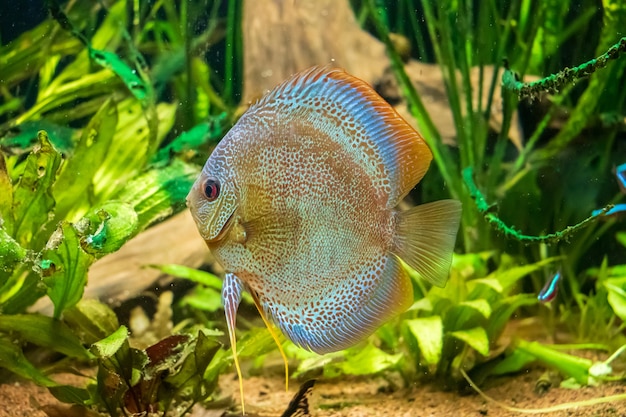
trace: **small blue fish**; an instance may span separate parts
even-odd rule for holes
[[[603,209],[599,209],[595,210],[592,211],[592,216],[613,217],[617,217],[626,214],[626,204],[615,204],[613,207],[603,214],[602,213]]]
[[[555,298],[558,293],[558,285],[562,278],[562,273],[558,270],[546,283],[536,298],[542,303],[546,303],[551,302]]]
[[[622,193],[626,194],[626,163],[620,165],[615,168],[615,174],[618,181],[618,184]]]

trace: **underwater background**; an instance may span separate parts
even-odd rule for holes
[[[321,356],[301,349],[279,336],[290,366],[290,393],[285,392],[282,360],[250,297],[244,296],[237,321],[238,354],[242,363],[247,412],[263,415],[299,415],[287,405],[300,384],[316,378],[316,386],[304,385],[301,398],[318,395],[305,412],[314,415],[440,415],[515,414],[515,406],[551,415],[620,415],[625,412],[623,386],[626,304],[626,128],[626,33],[626,6],[620,1],[453,1],[405,0],[299,1],[20,0],[0,3],[0,415],[221,415],[242,414],[220,294],[224,272],[206,248],[186,208],[185,198],[210,153],[251,104],[299,70],[330,63],[367,82],[423,136],[434,156],[427,174],[403,202],[405,208],[451,197],[462,202],[463,212],[447,287],[432,287],[411,270],[414,304],[365,341],[345,350]],[[483,388],[491,400],[475,394]]]

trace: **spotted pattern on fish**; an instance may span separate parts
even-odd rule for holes
[[[216,258],[228,273],[223,293],[231,342],[234,342],[234,316],[243,288],[251,293],[263,316],[271,319],[296,344],[319,353],[334,351],[349,347],[370,334],[385,321],[406,309],[414,301],[411,282],[399,259],[403,260],[436,286],[445,284],[461,212],[460,202],[449,200],[426,204],[404,212],[395,209],[399,202],[423,177],[433,156],[422,138],[370,86],[339,69],[315,67],[294,76],[272,91],[247,111],[214,150],[189,195],[188,202],[201,234]],[[207,200],[203,186],[209,178],[220,182],[220,198]]]

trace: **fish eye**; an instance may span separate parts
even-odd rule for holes
[[[220,183],[218,179],[214,178],[208,178],[205,182],[203,187],[203,191],[205,196],[210,202],[215,200],[219,197],[220,191]]]

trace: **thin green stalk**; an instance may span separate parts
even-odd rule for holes
[[[505,23],[504,31],[499,38],[499,45],[497,54],[494,58],[494,62],[502,62],[502,58],[510,35],[514,15],[514,11],[518,9],[519,0],[514,0],[511,4],[508,15],[505,20],[506,24]],[[498,71],[494,71],[493,74],[489,90],[488,101],[484,111],[484,119],[488,121],[491,116],[491,108],[493,103],[495,88],[498,81]]]
[[[418,18],[416,16],[416,10],[413,9],[412,2],[408,1],[404,2],[406,6],[406,11],[409,17],[408,17],[414,37],[415,41],[416,41],[419,53],[418,58],[420,61],[429,62],[432,60],[428,53],[426,46],[426,42],[423,35],[418,22]]]
[[[225,57],[225,76],[224,95],[232,104],[233,92],[234,64],[235,57],[233,53],[234,49],[236,25],[236,15],[237,1],[228,1],[227,18],[227,23]]]
[[[440,170],[442,177],[450,189],[453,197],[458,198],[463,195],[460,182],[457,176],[452,174],[457,171],[456,164],[448,149],[443,144],[439,133],[422,102],[411,81],[405,71],[403,63],[389,38],[388,30],[383,24],[375,12],[374,1],[368,0],[368,4],[370,9],[370,15],[380,37],[386,45],[393,69],[397,77],[403,92],[409,104],[411,112],[418,122],[423,133],[424,140],[430,147],[434,159]]]
[[[434,5],[428,0],[422,0],[422,4],[426,18],[427,27],[432,40],[436,58],[439,65],[442,71],[448,99],[456,128],[457,138],[461,159],[462,166],[471,165],[473,151],[467,140],[461,106],[461,101],[456,78],[456,73],[457,63],[453,52],[451,49],[453,40],[450,35],[451,31],[447,17],[443,9],[447,3],[444,5],[438,4],[440,9],[438,13],[443,15],[436,18],[432,6]]]

